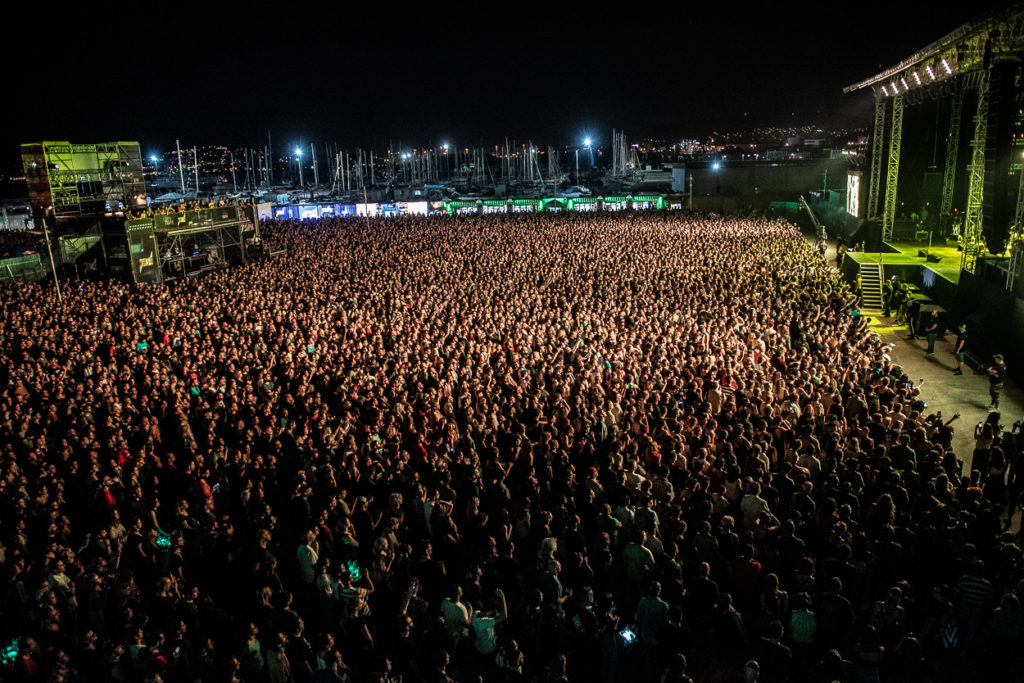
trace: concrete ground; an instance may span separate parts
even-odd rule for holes
[[[872,316],[869,325],[878,332],[883,341],[893,345],[891,356],[916,383],[922,379],[921,396],[928,404],[927,412],[941,411],[945,421],[958,412],[961,416],[954,424],[953,449],[957,457],[964,462],[964,476],[968,474],[975,442],[974,427],[986,419],[990,412],[987,408],[990,402],[988,376],[983,367],[977,371],[964,364],[962,376],[953,374],[956,363],[952,350],[956,337],[952,332],[936,342],[934,355],[926,355],[927,343],[925,339],[909,340],[906,326],[892,326],[893,318],[877,318]],[[1024,415],[1024,390],[1010,378],[1006,377],[999,405],[1000,422],[1007,431]],[[1021,510],[1013,510],[1011,531],[1019,531],[1022,522]]]
[[[957,456],[968,468],[974,448],[974,426],[985,420],[989,413],[987,407],[990,402],[988,377],[983,367],[977,371],[964,364],[962,376],[953,374],[956,363],[952,350],[956,337],[955,332],[950,331],[936,343],[934,356],[926,355],[927,343],[925,339],[909,340],[907,326],[895,324],[895,318],[866,314],[870,328],[878,333],[884,342],[894,345],[891,356],[915,382],[925,380],[921,390],[923,400],[928,401],[928,412],[941,411],[945,421],[958,412],[961,416],[954,424],[953,448]],[[1000,422],[1007,430],[1024,415],[1024,389],[1007,376],[1000,401]],[[828,244],[826,257],[835,266],[835,242]],[[1019,510],[1015,515],[1013,529],[1019,528],[1021,520]]]

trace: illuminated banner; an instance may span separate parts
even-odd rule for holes
[[[847,212],[856,217],[860,218],[860,204],[859,199],[861,172],[852,172],[848,174],[847,193]]]

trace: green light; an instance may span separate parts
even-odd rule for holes
[[[0,666],[9,666],[14,663],[19,653],[19,648],[21,640],[20,636],[16,637],[8,644],[0,650]]]
[[[166,533],[159,529],[156,541],[156,545],[161,552],[166,552],[170,550],[172,546],[172,543],[171,539],[175,536],[180,536],[180,532],[176,531],[170,533]]]

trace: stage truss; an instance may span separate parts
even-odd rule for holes
[[[844,89],[848,93],[871,87],[875,100],[875,112],[870,165],[868,219],[881,220],[884,239],[891,239],[897,203],[903,115],[903,108],[929,97],[953,96],[940,208],[940,220],[949,223],[952,215],[962,117],[963,99],[966,92],[975,91],[977,101],[969,167],[967,199],[964,214],[962,268],[973,273],[979,256],[985,248],[983,219],[985,170],[989,111],[990,72],[994,64],[1009,61],[1019,62],[1024,51],[1024,3],[992,12],[979,21],[968,23],[915,53],[891,68]],[[886,146],[886,122],[887,100],[892,100],[892,126]],[[877,211],[882,189],[883,159],[885,164],[885,195],[881,217]]]

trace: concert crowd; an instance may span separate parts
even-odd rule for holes
[[[265,222],[264,239],[286,255],[167,284],[68,281],[62,307],[48,285],[14,284],[4,288],[0,311],[0,678],[12,681],[252,681],[266,683],[341,681],[748,681],[841,682],[1002,680],[1022,662],[1024,567],[1018,535],[1005,528],[1020,495],[1022,435],[993,416],[972,453],[952,452],[953,416],[936,416],[858,313],[856,296],[793,225],[776,219],[642,212]]]

